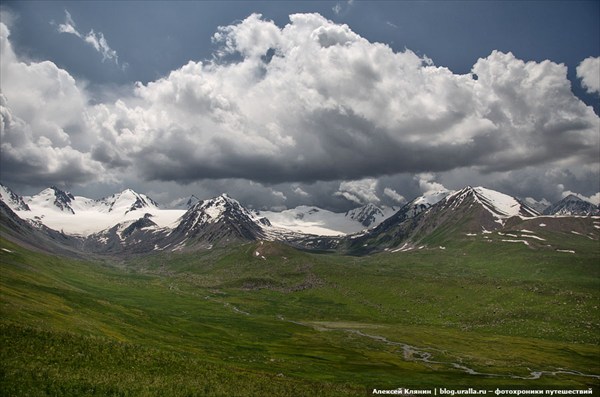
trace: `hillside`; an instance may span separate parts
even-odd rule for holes
[[[22,220],[5,202],[0,202],[0,252],[3,270],[0,280],[0,328],[4,348],[0,353],[0,391],[4,395],[34,395],[43,389],[47,395],[86,395],[88,389],[100,395],[169,396],[205,395],[362,396],[366,387],[397,388],[465,387],[494,388],[600,387],[599,338],[596,331],[600,325],[600,279],[598,271],[600,224],[599,217],[541,215],[515,198],[480,187],[467,187],[459,191],[416,198],[377,226],[347,237],[308,235],[284,230],[227,195],[194,203],[171,228],[157,224],[154,204],[133,194],[121,204],[88,203],[107,212],[132,213],[136,216],[84,238],[52,230],[39,221]],[[64,194],[61,208],[51,210],[70,218],[82,211],[82,199]],[[8,196],[12,205],[21,207],[18,196]],[[55,207],[53,195],[43,202]]]
[[[135,395],[187,395],[202,387],[208,395],[233,394],[242,387],[247,395],[361,395],[364,385],[428,387],[472,384],[482,387],[541,387],[562,385],[577,388],[599,385],[598,341],[600,286],[597,271],[597,241],[575,233],[559,234],[539,226],[537,230],[513,232],[537,237],[512,237],[501,231],[461,237],[443,250],[438,247],[355,258],[304,253],[278,243],[262,241],[195,253],[164,253],[119,263],[70,260],[30,251],[5,240],[0,241],[4,269],[0,292],[3,337],[11,348],[3,349],[2,369],[6,375],[0,387],[18,394],[40,388],[78,394],[86,386],[105,392]],[[535,249],[523,243],[505,242],[520,239],[552,245],[555,249]],[[52,359],[36,351],[55,351]],[[72,362],[72,353],[88,359]],[[54,372],[55,364],[68,371]]]

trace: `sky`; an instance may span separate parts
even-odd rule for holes
[[[87,197],[100,198],[128,188],[145,193],[166,207],[192,194],[204,199],[226,192],[252,208],[276,210],[311,204],[340,212],[367,203],[398,206],[427,192],[481,185],[519,197],[554,202],[571,193],[598,203],[600,192],[600,1],[350,1],[220,1],[146,2],[4,1],[0,7],[0,181],[22,195],[33,194],[52,184]]]

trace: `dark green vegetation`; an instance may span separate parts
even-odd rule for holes
[[[441,249],[432,243],[420,250],[359,257],[304,253],[276,243],[256,243],[195,253],[162,254],[126,261],[84,261],[35,253],[0,238],[1,271],[0,298],[0,395],[113,395],[117,396],[262,395],[365,395],[366,388],[429,387],[559,387],[584,388],[600,385],[600,279],[598,240],[569,233],[535,233],[546,241],[540,245],[504,242],[498,233],[458,238]],[[545,243],[574,250],[575,254],[544,248]]]

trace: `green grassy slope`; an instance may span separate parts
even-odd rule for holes
[[[405,253],[383,253],[365,258],[310,254],[273,243],[259,243],[191,254],[162,254],[119,263],[95,263],[72,260],[34,253],[1,239],[0,320],[2,342],[0,391],[7,395],[297,395],[364,395],[366,387],[441,386],[553,386],[586,387],[599,385],[600,363],[600,281],[598,263],[598,242],[577,235],[561,236],[563,246],[577,245],[576,255],[513,243],[500,243],[501,236],[491,234],[492,244],[482,236],[458,238],[444,249],[432,247]]]

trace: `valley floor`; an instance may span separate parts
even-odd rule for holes
[[[441,248],[358,257],[304,253],[277,243],[261,242],[203,252],[157,255],[128,260],[81,261],[32,252],[0,238],[1,267],[0,290],[0,394],[11,396],[91,395],[104,396],[312,396],[370,395],[368,390],[406,388],[472,388],[486,390],[521,388],[536,389],[564,388],[583,390],[600,387],[600,280],[597,241],[585,239],[574,240],[576,254],[531,249],[523,244],[490,244],[478,238],[469,238]]]

